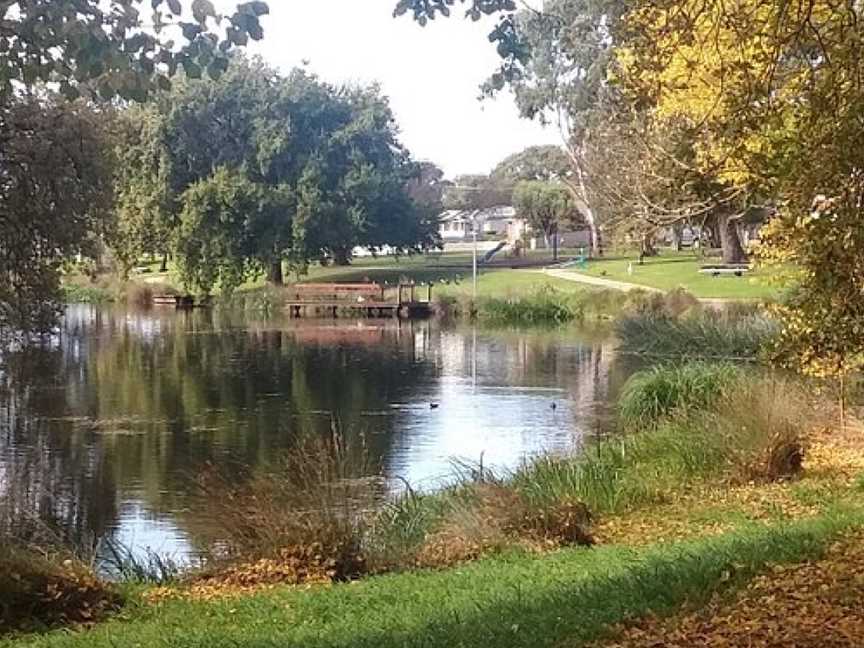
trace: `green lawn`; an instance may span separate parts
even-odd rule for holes
[[[772,526],[751,523],[724,535],[674,543],[663,542],[638,549],[619,546],[563,550],[551,555],[513,554],[439,572],[414,572],[306,591],[284,588],[255,596],[211,602],[173,602],[127,610],[120,618],[81,632],[60,632],[8,642],[0,641],[0,646],[52,648],[112,648],[116,646],[169,646],[173,648],[364,648],[413,648],[495,646],[502,648],[535,648],[545,646],[578,646],[604,635],[608,626],[647,613],[670,613],[682,604],[703,601],[719,588],[739,585],[770,564],[793,563],[816,556],[842,531],[861,523],[860,513],[852,511]]]
[[[591,261],[585,270],[570,269],[569,272],[642,285],[668,291],[682,286],[698,298],[759,299],[776,297],[782,292],[778,282],[764,270],[757,270],[743,277],[713,277],[699,274],[699,267],[707,261],[690,253],[675,253],[665,250],[660,257],[648,259],[640,266],[636,257],[620,257]],[[300,282],[348,282],[371,281],[394,284],[402,280],[412,280],[420,284],[435,283],[434,294],[469,298],[472,292],[471,271],[471,256],[464,253],[399,257],[358,258],[348,267],[322,267],[314,264]],[[548,285],[565,292],[585,291],[587,287],[576,282],[541,276],[538,272],[528,269],[513,270],[506,267],[481,267],[478,293],[479,297],[509,297],[535,292],[538,287]],[[151,273],[132,276],[135,281],[159,282],[179,287],[173,266],[166,274],[158,274],[158,262],[145,265],[151,268]],[[263,276],[244,284],[239,291],[255,290],[264,286]],[[535,253],[536,260],[548,260],[549,252]],[[633,274],[628,274],[628,267],[632,262]],[[288,273],[286,282],[295,278]]]
[[[713,277],[699,273],[700,266],[718,261],[699,257],[690,252],[677,253],[664,250],[659,257],[645,259],[644,265],[638,265],[638,257],[622,257],[591,261],[585,270],[571,270],[592,276],[646,286],[668,291],[682,287],[698,298],[739,299],[763,299],[777,297],[783,291],[769,272],[758,268],[742,277],[729,276]],[[630,264],[634,267],[632,275],[627,272]]]

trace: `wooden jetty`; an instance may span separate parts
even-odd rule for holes
[[[189,310],[197,308],[208,308],[212,305],[209,297],[198,299],[191,295],[155,295],[152,299],[153,306],[164,306],[173,307],[179,310]]]
[[[340,312],[347,312],[354,316],[361,316],[371,318],[397,317],[402,318],[417,318],[430,316],[432,309],[431,301],[432,293],[431,283],[426,288],[426,300],[422,301],[417,298],[418,286],[414,284],[401,284],[392,288],[376,283],[310,283],[293,285],[289,290],[285,306],[291,316],[298,318],[310,313],[316,316],[322,315],[337,318]]]

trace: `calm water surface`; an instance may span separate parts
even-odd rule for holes
[[[208,466],[259,466],[278,456],[303,433],[327,434],[335,425],[350,437],[362,437],[371,457],[372,470],[406,479],[416,487],[433,488],[451,468],[454,457],[499,466],[514,466],[532,453],[575,450],[584,438],[602,431],[617,392],[632,370],[604,332],[530,333],[493,332],[428,323],[366,322],[260,321],[218,312],[130,311],[81,306],[68,309],[61,335],[43,348],[8,354],[0,360],[0,494],[14,492],[24,504],[21,514],[49,520],[80,541],[110,537],[129,545],[182,557],[195,551],[194,477]]]

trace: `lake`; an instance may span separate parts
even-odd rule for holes
[[[616,355],[608,331],[568,330],[562,333],[493,331],[429,322],[257,319],[242,314],[204,311],[186,312],[74,306],[68,309],[59,335],[39,348],[7,353],[0,361],[0,493],[15,493],[20,509],[17,514],[46,520],[79,543],[107,537],[140,550],[145,548],[180,559],[194,554],[199,544],[193,500],[195,477],[212,465],[223,471],[263,465],[279,457],[300,435],[339,432],[366,447],[372,472],[407,480],[415,488],[433,488],[452,471],[454,458],[512,468],[534,453],[577,451],[584,439],[607,431],[611,404],[634,368],[631,360]]]

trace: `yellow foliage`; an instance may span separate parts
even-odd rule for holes
[[[775,208],[776,216],[763,233],[759,254],[764,262],[800,268],[796,298],[777,311],[785,324],[777,356],[813,376],[843,376],[864,366],[864,226],[861,215],[864,202],[864,148],[860,120],[864,105],[863,33],[858,4],[816,0],[805,3],[775,2],[764,0],[659,0],[633,9],[626,17],[627,31],[618,52],[618,80],[630,97],[650,106],[657,125],[669,120],[687,120],[694,132],[697,163],[702,171]]]

